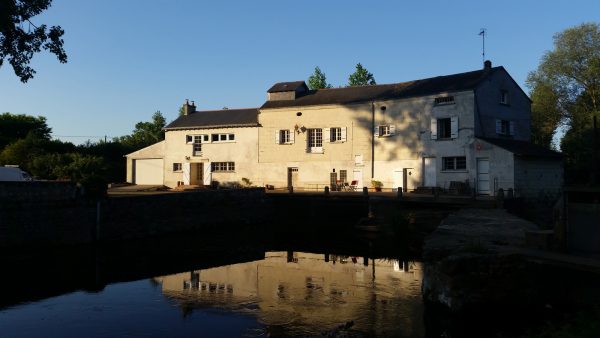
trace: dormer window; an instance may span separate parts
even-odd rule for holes
[[[501,90],[500,95],[500,104],[508,105],[509,103],[509,96],[508,91],[504,90]]]
[[[439,105],[446,105],[453,104],[455,103],[454,98],[453,96],[445,96],[443,97],[438,97],[434,99],[434,103],[436,106]]]

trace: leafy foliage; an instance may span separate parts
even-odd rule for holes
[[[376,82],[372,73],[371,73],[359,63],[356,66],[355,72],[350,75],[348,82],[348,86],[357,86],[372,85],[376,85]]]
[[[537,70],[529,74],[527,84],[532,90],[533,105],[532,110],[533,140],[543,145],[547,144],[553,130],[561,123],[569,128],[561,143],[561,149],[566,156],[567,180],[584,182],[600,180],[599,160],[600,156],[599,135],[594,136],[593,119],[595,115],[600,125],[600,23],[585,23],[554,35],[554,49],[545,53]]]
[[[132,134],[115,139],[115,141],[119,142],[132,149],[137,150],[148,146],[160,141],[164,140],[164,131],[162,130],[166,124],[166,120],[160,112],[159,110],[153,114],[151,122],[138,122],[135,126],[135,128]]]
[[[6,112],[7,113],[0,114],[0,150],[10,143],[26,137],[30,133],[32,133],[43,139],[50,139],[51,130],[46,123],[46,118],[41,116],[34,117],[29,115],[19,114],[19,115]]]
[[[314,70],[313,74],[310,75],[308,79],[308,85],[310,89],[314,90],[328,88],[332,88],[331,84],[327,83],[326,76],[320,69],[317,65]]]
[[[536,85],[531,93],[532,104],[531,107],[531,139],[532,143],[543,146],[547,148],[551,148],[552,139],[557,128],[560,124],[563,116],[558,102],[559,98],[557,93],[549,86],[541,83]]]
[[[67,63],[67,55],[63,48],[63,42],[62,37],[64,32],[60,26],[53,26],[49,28],[44,24],[37,26],[31,22],[31,18],[41,13],[50,7],[51,0],[0,0],[0,67],[2,66],[4,59],[8,60],[17,76],[25,83],[35,75],[35,70],[29,66],[31,60],[34,54],[39,52],[43,49],[55,54],[61,63]]]

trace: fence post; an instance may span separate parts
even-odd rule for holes
[[[289,186],[288,189],[290,194],[293,193],[293,189],[294,191],[293,186]]]
[[[367,187],[363,187],[363,195],[368,196],[368,189]]]
[[[403,194],[402,189],[402,187],[398,187],[397,192],[397,198],[400,199],[401,199]]]

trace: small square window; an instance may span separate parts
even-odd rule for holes
[[[209,140],[209,135],[203,135],[203,140],[206,142],[210,141]]]
[[[235,135],[233,134],[229,134],[228,136],[228,140],[232,141],[235,140]]]
[[[382,137],[390,136],[390,127],[389,125],[385,125],[383,126],[379,126],[379,136]]]
[[[211,142],[218,142],[219,140],[219,134],[211,134]]]
[[[182,171],[182,163],[173,163],[173,172],[175,172]]]
[[[220,141],[226,141],[227,139],[227,134],[222,134],[218,135],[220,136]]]

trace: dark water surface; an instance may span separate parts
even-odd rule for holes
[[[0,337],[259,337],[300,336],[366,337],[423,337],[425,333],[421,292],[422,266],[418,259],[402,256],[392,242],[381,243],[371,238],[343,235],[286,240],[274,238],[264,242],[249,240],[242,234],[235,239],[185,238],[165,244],[164,240],[105,248],[88,248],[74,252],[39,254],[15,258],[2,258],[8,273],[0,280]]]

